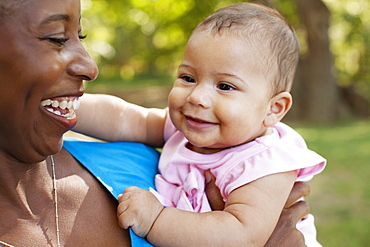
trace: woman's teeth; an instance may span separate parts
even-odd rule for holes
[[[44,100],[41,102],[41,106],[43,107],[50,112],[51,112],[57,115],[65,117],[72,117],[74,112],[74,110],[76,110],[79,108],[80,104],[79,97],[75,99],[69,101],[65,100],[61,101],[48,99]]]

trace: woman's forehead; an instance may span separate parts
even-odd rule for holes
[[[43,23],[52,16],[68,16],[67,20],[68,19],[73,21],[77,20],[79,23],[80,15],[80,0],[62,0],[64,1],[56,0],[5,0],[7,2],[16,2],[18,3],[11,4],[1,3],[0,7],[0,26],[2,22],[4,24],[8,23],[11,25],[19,25],[32,29],[37,27]],[[2,2],[4,0],[0,0]]]
[[[6,17],[10,15],[29,15],[33,16],[43,12],[53,11],[57,11],[61,12],[68,11],[80,12],[80,0],[62,0],[64,1],[56,0],[0,0],[0,18]]]

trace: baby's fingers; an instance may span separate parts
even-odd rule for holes
[[[125,209],[122,213],[118,213],[118,222],[121,228],[127,229],[132,226],[133,226],[135,222],[134,219],[136,218],[132,217],[132,214],[126,212],[128,211],[126,210]]]
[[[133,222],[133,216],[129,217],[129,215],[133,215],[128,211],[130,204],[130,199],[132,195],[132,192],[138,187],[127,187],[129,188],[125,189],[124,193],[118,196],[119,206],[118,204],[117,211],[117,216],[119,221],[119,225],[123,228],[126,229],[131,226],[132,226]]]
[[[140,188],[133,186],[129,187],[124,190],[124,193],[119,195],[118,198],[119,203],[128,199],[129,199],[130,195],[136,190]]]
[[[121,201],[123,202],[120,202],[117,208],[117,214],[118,216],[122,214],[128,209],[129,205],[130,204],[126,201]]]

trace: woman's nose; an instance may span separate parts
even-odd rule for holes
[[[68,72],[71,76],[75,76],[80,77],[84,80],[89,81],[95,80],[98,75],[98,68],[96,64],[89,55],[86,50],[81,43],[71,52],[75,53],[73,55],[73,59],[69,66],[68,67]]]
[[[208,108],[211,106],[212,102],[211,98],[212,90],[212,89],[202,85],[198,85],[194,87],[191,93],[188,97],[188,100],[191,104],[203,107],[204,108]]]

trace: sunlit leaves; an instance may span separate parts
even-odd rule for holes
[[[370,2],[367,0],[324,0],[332,12],[332,21],[329,34],[331,38],[331,50],[336,59],[335,64],[338,74],[338,83],[343,85],[356,84],[363,89],[359,91],[369,98],[370,94],[369,86],[370,76]]]
[[[172,74],[182,57],[182,53],[187,39],[194,28],[202,19],[217,9],[233,3],[242,2],[235,0],[209,0],[205,1],[185,0],[82,0],[82,8],[83,12],[82,25],[89,38],[84,41],[90,53],[99,64],[102,77],[125,77],[125,72],[130,76],[144,73],[145,74],[155,73]],[[329,30],[331,41],[331,51],[334,56],[337,82],[342,85],[355,83],[362,88],[362,92],[370,98],[370,2],[366,0],[323,0],[331,12],[331,26]],[[270,0],[269,2],[287,17],[289,21],[296,29],[300,42],[302,54],[307,50],[305,42],[306,36],[305,30],[301,28],[295,5],[292,0]]]

